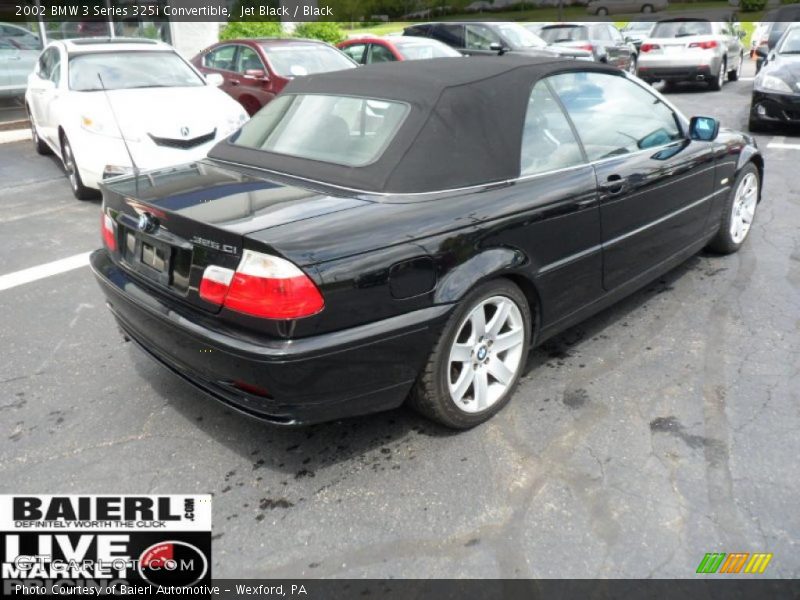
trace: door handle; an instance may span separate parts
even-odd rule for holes
[[[18,61],[22,60],[20,56],[13,56],[8,58],[10,59],[8,60]]]
[[[240,81],[236,80],[231,80],[230,83],[233,86],[238,86],[240,85]]]
[[[599,186],[601,190],[611,195],[616,195],[622,193],[626,188],[627,179],[617,174],[613,174],[608,176],[606,181]]]

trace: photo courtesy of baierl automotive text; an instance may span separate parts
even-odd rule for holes
[[[783,0],[4,0],[0,2],[0,576],[3,597],[65,596],[427,600],[544,598],[799,598],[800,391],[800,4]]]

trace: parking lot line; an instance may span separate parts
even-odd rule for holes
[[[55,261],[32,267],[0,276],[0,291],[7,290],[24,284],[79,268],[88,265],[88,261],[91,251],[76,255]]]
[[[796,149],[800,150],[800,144],[794,144],[778,142],[771,142],[767,144],[767,149]]]
[[[0,144],[22,141],[31,139],[31,130],[26,128],[27,129],[18,129],[6,131],[0,131]]]

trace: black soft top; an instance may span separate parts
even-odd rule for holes
[[[383,193],[408,193],[431,192],[496,182],[518,177],[520,172],[520,153],[523,125],[531,90],[536,81],[551,74],[576,70],[622,74],[619,70],[602,64],[558,58],[506,55],[495,57],[449,58],[377,64],[350,70],[311,75],[293,80],[284,90],[283,94],[324,94],[353,96],[407,102],[411,109],[392,141],[377,160],[365,166],[351,167],[279,154],[236,145],[223,141],[211,150],[209,157],[270,170],[354,190]]]

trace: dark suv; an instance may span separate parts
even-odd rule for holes
[[[509,22],[443,22],[441,23],[423,23],[405,28],[403,35],[433,38],[446,44],[466,55],[493,55],[509,52],[540,56],[560,56],[579,59],[591,60],[591,54],[581,49],[550,46],[538,36],[517,23]]]

